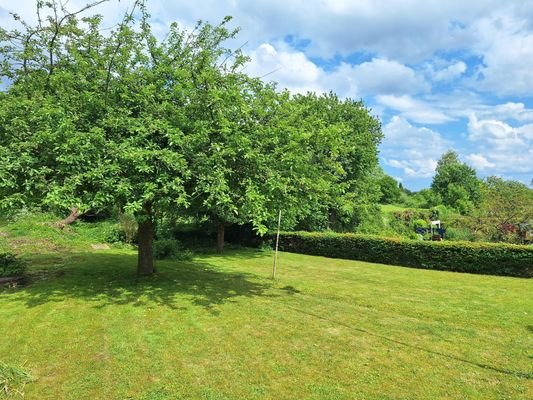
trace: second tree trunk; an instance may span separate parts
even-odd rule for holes
[[[138,256],[137,273],[140,275],[149,275],[154,273],[153,243],[154,239],[155,229],[151,210],[151,206],[148,204],[144,206],[144,212],[140,220],[138,228]]]
[[[219,221],[218,223],[217,232],[217,251],[218,253],[222,253],[224,249],[224,242],[225,226],[224,222]]]

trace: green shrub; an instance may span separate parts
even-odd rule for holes
[[[87,222],[77,221],[71,228],[83,238],[94,242],[115,243],[122,242],[124,237],[118,224],[113,221]]]
[[[413,221],[413,227],[414,229],[421,228],[428,228],[428,224],[429,225],[427,221],[423,219],[415,219],[417,220]]]
[[[154,259],[159,259],[190,260],[193,255],[191,251],[187,249],[183,248],[182,244],[177,239],[156,239],[154,242]]]
[[[460,242],[436,242],[405,240],[365,235],[351,234],[294,232],[296,233],[283,233],[280,237],[280,249],[292,252],[338,258],[350,259],[419,268],[485,274],[529,277],[533,277],[533,247],[504,244]]]
[[[119,224],[119,228],[122,240],[127,243],[134,243],[137,241],[138,225],[134,215],[129,214],[125,213],[121,213],[118,218]]]
[[[469,229],[463,228],[447,228],[446,231],[445,236],[446,240],[455,241],[475,241],[476,237],[475,236]]]
[[[21,260],[17,258],[14,254],[8,252],[0,253],[0,277],[15,277],[23,275],[25,271],[25,263]]]

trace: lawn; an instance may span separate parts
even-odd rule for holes
[[[202,254],[189,261],[159,261],[157,276],[139,279],[135,275],[135,253],[127,248],[93,251],[83,245],[66,251],[59,247],[31,257],[31,283],[23,287],[0,290],[0,359],[6,366],[21,367],[35,378],[24,387],[25,399],[403,399],[533,399],[533,280],[421,270],[285,253],[280,253],[277,280],[270,280],[273,253],[250,250],[230,250],[225,255]]]

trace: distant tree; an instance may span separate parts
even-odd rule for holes
[[[472,168],[460,161],[456,152],[449,151],[443,154],[437,165],[436,172],[431,185],[431,189],[440,196],[444,205],[454,208],[463,214],[467,214],[473,211],[475,205],[479,203],[481,194],[480,189],[480,182],[476,175],[476,171]]]
[[[430,189],[423,189],[419,191],[413,193],[407,198],[406,205],[416,208],[431,208],[442,204],[442,200],[440,196]]]
[[[393,178],[389,176],[384,174],[378,181],[381,195],[379,202],[383,204],[392,204],[397,203],[401,199],[402,191],[397,181]]]

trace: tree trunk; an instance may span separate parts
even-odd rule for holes
[[[149,275],[154,273],[153,245],[155,230],[152,213],[151,204],[148,203],[144,205],[143,212],[138,228],[138,256],[137,273],[140,275]]]
[[[217,235],[217,251],[218,253],[222,253],[224,249],[224,239],[225,227],[225,223],[221,221],[218,222]]]
[[[74,207],[73,207],[69,216],[62,220],[55,223],[54,226],[60,229],[62,229],[67,225],[69,225],[76,221],[82,214],[80,213],[78,208]]]

